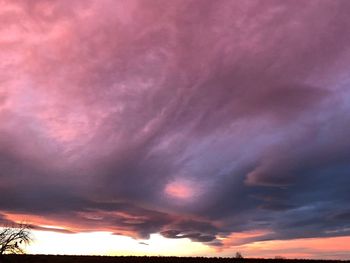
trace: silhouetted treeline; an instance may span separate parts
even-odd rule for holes
[[[251,263],[256,263],[260,262],[265,263],[280,263],[278,262],[287,263],[315,263],[319,262],[330,263],[341,262],[345,262],[347,261],[333,260],[306,260],[284,259],[259,259],[237,258],[221,258],[193,257],[152,257],[142,256],[144,257],[132,256],[109,257],[107,256],[66,256],[44,255],[6,255],[5,257],[6,263],[96,263],[165,263],[207,263],[211,262],[216,263],[238,263],[242,262]]]

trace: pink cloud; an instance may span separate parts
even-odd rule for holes
[[[348,170],[349,145],[348,88],[350,6],[347,1],[317,1],[296,3],[292,1],[174,1],[161,3],[157,1],[31,1],[5,1],[0,10],[0,171],[0,211],[7,215],[27,215],[36,224],[59,224],[73,231],[102,229],[137,237],[146,237],[155,232],[171,238],[188,238],[213,245],[226,245],[216,237],[251,231],[272,231],[262,235],[245,236],[249,242],[312,237],[348,236]]]

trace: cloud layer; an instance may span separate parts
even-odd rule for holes
[[[226,246],[221,238],[248,231],[262,231],[262,234],[243,239],[242,243],[266,240],[342,236],[350,235],[350,197],[349,193],[350,123],[349,111],[350,99],[348,70],[350,65],[350,2],[346,1],[213,1],[107,1],[39,1],[34,2],[18,1],[5,1],[0,9],[0,220],[15,220],[24,216],[39,227],[43,225],[62,226],[72,232],[104,230],[137,238],[147,238],[153,232],[171,238],[186,238],[216,246]]]

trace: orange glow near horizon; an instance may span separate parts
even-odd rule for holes
[[[97,232],[110,232],[112,233],[117,232],[121,235],[131,237],[135,237],[135,233],[129,230],[119,227],[116,229],[112,229],[96,224],[92,227],[88,225],[84,225],[83,222],[75,223],[71,223],[67,222],[57,219],[52,219],[36,215],[25,214],[9,213],[3,213],[8,220],[18,223],[22,223],[35,225],[40,227],[47,228],[47,232],[55,232],[55,228],[58,232],[62,232],[62,230],[66,230],[75,234],[86,233],[91,233],[92,228]],[[89,213],[84,213],[86,219],[92,219],[92,215],[89,215]],[[113,212],[104,212],[103,215],[108,214]],[[95,221],[98,221],[104,219],[102,218]],[[129,218],[136,220],[135,218],[131,217]],[[115,212],[113,213],[120,214],[119,212]],[[127,214],[124,215],[126,218]]]
[[[262,230],[258,230],[254,231],[250,231],[238,233],[233,233],[228,236],[228,237],[221,239],[223,246],[218,248],[219,251],[221,251],[226,248],[229,248],[233,246],[236,246],[240,244],[249,243],[249,239],[255,238],[266,235],[267,234],[271,232],[272,231]]]
[[[321,238],[312,238],[289,240],[279,240],[258,242],[254,242],[242,245],[228,247],[224,247],[221,251],[217,249],[198,242],[193,242],[186,238],[182,239],[171,239],[165,238],[158,234],[152,234],[149,240],[137,240],[129,237],[113,235],[109,232],[96,232],[72,234],[68,234],[45,231],[34,231],[35,240],[34,243],[27,247],[27,252],[31,254],[49,254],[84,255],[103,255],[116,256],[120,255],[151,256],[192,256],[233,257],[238,250],[242,253],[244,257],[261,258],[273,258],[276,256],[282,256],[286,258],[329,259],[350,259],[350,236],[343,237]]]
[[[343,237],[313,238],[309,238],[286,240],[277,240],[254,242],[241,245],[233,245],[224,250],[220,253],[224,256],[229,256],[233,254],[229,251],[240,251],[244,255],[257,258],[273,258],[276,256],[282,256],[286,258],[295,258],[318,259],[350,259],[350,236],[341,236]],[[234,244],[233,240],[227,241],[226,246],[229,243]]]
[[[72,224],[69,224],[63,223],[57,220],[49,219],[48,218],[36,215],[23,214],[11,213],[3,213],[8,220],[13,222],[20,223],[31,224],[44,227],[49,227],[64,230],[72,231],[74,232],[80,230],[84,230]]]
[[[184,256],[215,256],[229,257],[234,256],[238,250],[246,257],[267,258],[272,258],[276,256],[282,256],[288,258],[331,259],[350,259],[350,236],[322,238],[310,238],[287,240],[277,240],[253,242],[254,238],[267,234],[269,231],[265,230],[241,232],[242,233],[233,233],[225,238],[219,238],[224,245],[220,247],[210,247],[204,243],[194,242],[186,238],[182,239],[171,239],[165,238],[156,233],[151,235],[150,240],[139,240],[131,237],[132,233],[120,231],[121,235],[113,235],[112,230],[102,229],[95,232],[82,232],[75,226],[62,224],[56,221],[37,216],[29,215],[25,216],[17,214],[6,214],[7,219],[19,222],[18,218],[24,218],[26,223],[34,224],[48,229],[47,231],[39,230],[33,230],[34,236],[34,241],[31,245],[27,247],[27,252],[31,254],[59,254],[82,255],[141,255]],[[78,233],[59,233],[59,230],[64,230],[75,231]],[[57,233],[54,229],[58,229]]]

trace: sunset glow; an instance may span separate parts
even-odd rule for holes
[[[0,227],[24,222],[31,226],[36,240],[26,248],[29,253],[41,254],[219,256],[232,257],[238,250],[248,257],[268,257],[350,259],[350,87],[350,0],[253,0],[249,1],[219,0],[27,0],[2,0],[0,8]]]

